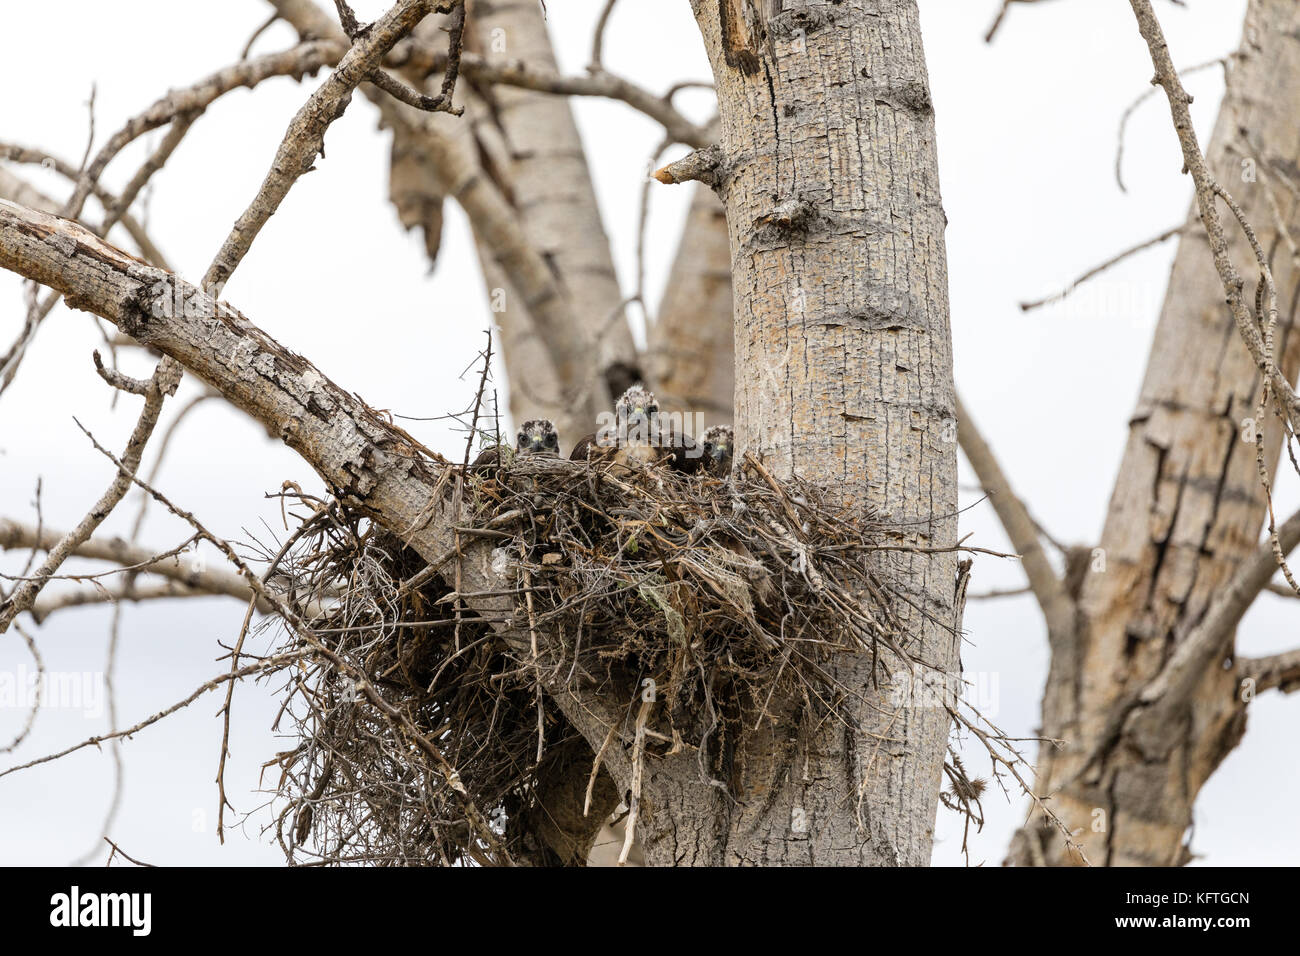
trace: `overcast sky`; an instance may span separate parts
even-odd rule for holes
[[[937,120],[958,385],[1016,487],[1058,540],[1097,540],[1174,251],[1171,244],[1137,256],[1056,309],[1023,314],[1016,303],[1044,294],[1110,255],[1182,221],[1191,193],[1164,104],[1153,97],[1133,116],[1126,148],[1127,195],[1116,189],[1113,170],[1119,115],[1148,85],[1152,67],[1126,4],[1076,0],[1013,8],[994,46],[982,40],[1000,0],[920,0]],[[359,95],[327,136],[327,158],[297,184],[225,290],[225,297],[264,329],[375,406],[422,418],[464,407],[474,384],[462,374],[472,363],[490,319],[467,225],[450,204],[438,268],[430,276],[420,235],[404,233],[387,198],[388,140],[371,105]],[[4,55],[0,62],[0,141],[42,147],[76,164],[86,147],[88,95],[95,84],[96,145],[163,93],[231,63],[268,10],[265,3],[48,0],[39,4],[5,3]],[[94,452],[73,417],[111,446],[120,447],[138,412],[138,399],[111,400],[90,361],[101,335],[90,317],[57,307],[0,404],[0,515],[29,520],[39,478],[46,525],[65,529],[80,518],[112,479],[112,466]],[[289,120],[319,80],[282,79],[223,97],[201,118],[149,193],[150,232],[183,276],[196,282],[259,185]],[[220,697],[212,694],[125,744],[125,791],[113,838],[138,859],[160,864],[280,864],[283,854],[261,830],[263,811],[219,846],[214,834]],[[1205,787],[1197,806],[1192,848],[1209,864],[1295,863],[1300,847],[1294,805],[1299,777],[1294,740],[1300,701],[1270,694],[1253,703],[1245,739]],[[230,539],[284,535],[276,503],[263,498],[287,480],[318,488],[309,467],[238,414],[214,401],[198,408],[178,433],[159,479],[162,490]],[[236,634],[244,608],[230,599],[126,607],[116,676],[121,723],[130,725],[181,698],[226,666],[216,660]],[[108,753],[91,750],[0,780],[0,863],[65,863],[78,857],[97,840],[113,777]],[[1035,729],[1047,658],[1043,622],[1031,597],[971,604],[963,660],[982,705],[1004,730],[1025,737]],[[663,136],[652,123],[619,104],[583,99],[575,105],[624,289],[634,285],[637,197],[649,155]],[[605,40],[605,63],[654,90],[710,73],[686,0],[621,3]],[[237,690],[226,788],[239,812],[257,811],[260,766],[291,744],[271,731],[277,704],[271,688],[245,684]],[[1158,5],[1176,62],[1191,65],[1233,50],[1239,38],[1245,0]],[[33,631],[50,670],[99,676],[104,668],[109,611],[97,608],[64,611]],[[104,731],[107,717],[69,707],[43,711],[20,750],[0,757],[0,770]],[[551,30],[564,71],[583,71],[600,0],[549,0]],[[1297,627],[1283,599],[1265,594],[1240,627],[1240,650],[1259,655],[1294,645]],[[685,212],[685,189],[655,189],[648,262],[652,289],[661,289]],[[972,863],[997,864],[1026,808],[1023,797],[985,799],[987,826],[971,839]],[[1208,70],[1188,78],[1197,128],[1207,138],[1223,88],[1220,74]],[[24,317],[22,283],[0,273],[0,344],[12,341]],[[980,558],[971,590],[1018,586],[1024,579],[1012,562]],[[990,508],[984,504],[963,515],[963,530],[983,547],[1007,546]],[[934,862],[959,865],[962,820],[941,808]],[[442,422],[412,422],[407,426],[432,448],[458,456],[461,438]],[[162,550],[187,538],[188,528],[152,512],[143,539]],[[141,139],[111,166],[105,183],[119,189],[157,140]],[[32,666],[15,634],[0,636],[0,676]],[[67,185],[40,170],[11,168],[62,200]],[[22,725],[23,711],[0,704],[0,746]],[[293,34],[279,25],[258,40],[259,53],[290,45]],[[1284,470],[1277,507],[1289,514],[1300,494]],[[700,121],[710,114],[708,96],[694,93],[681,102]],[[122,533],[134,515],[134,497],[104,528]],[[355,0],[363,19],[382,13],[385,0]],[[968,770],[987,774],[987,762],[969,749]],[[17,573],[23,561],[0,553],[0,570]],[[168,417],[197,389],[187,380]],[[127,371],[148,372],[140,356],[126,356]]]

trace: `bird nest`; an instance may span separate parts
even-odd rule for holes
[[[755,726],[773,700],[804,699],[813,712],[827,709],[826,662],[837,653],[867,654],[882,671],[910,660],[898,613],[903,598],[889,585],[888,553],[908,550],[902,535],[875,514],[838,505],[824,490],[798,480],[779,481],[751,456],[728,478],[685,476],[661,467],[635,468],[509,456],[490,472],[466,474],[461,490],[469,518],[461,539],[491,548],[490,565],[507,584],[497,619],[478,616],[462,603],[454,560],[437,575],[394,535],[334,502],[318,509],[289,562],[296,605],[325,607],[288,641],[320,650],[291,674],[284,711],[296,722],[297,746],[280,756],[278,838],[292,863],[481,864],[536,859],[538,794],[560,763],[582,762],[589,803],[597,777],[593,752],[551,702],[559,689],[596,694],[632,714],[643,699],[658,701],[650,742],[663,750],[698,750],[702,774],[726,781],[727,741]]]

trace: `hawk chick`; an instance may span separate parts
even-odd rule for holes
[[[540,419],[524,422],[517,435],[516,455],[536,455],[544,457],[559,457],[559,441],[555,426],[549,419]]]
[[[615,404],[615,420],[613,429],[602,429],[600,433],[592,433],[579,440],[570,454],[570,460],[584,461],[606,449],[613,449],[613,459],[623,465],[633,460],[649,464],[663,456],[659,447],[657,422],[659,407],[654,394],[638,384],[625,391]]]
[[[546,419],[525,421],[516,435],[515,454],[526,456],[559,457],[558,437],[554,424]],[[501,464],[500,445],[484,449],[476,458],[470,467],[475,474],[485,474],[495,471]]]
[[[715,425],[706,430],[701,439],[703,447],[703,468],[708,475],[724,476],[730,473],[734,447],[734,431],[730,425]]]

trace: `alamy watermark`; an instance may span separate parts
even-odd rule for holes
[[[0,671],[0,709],[30,709],[39,703],[41,709],[81,710],[85,717],[95,719],[104,716],[105,684],[103,672],[47,671],[43,673],[21,664],[15,671]]]

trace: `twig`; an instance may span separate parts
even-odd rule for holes
[[[1239,207],[1211,175],[1199,145],[1189,109],[1191,98],[1183,88],[1173,64],[1161,27],[1149,0],[1130,0],[1141,33],[1148,46],[1155,72],[1152,82],[1164,87],[1184,160],[1184,168],[1194,179],[1198,209],[1209,240],[1209,246],[1240,336],[1258,367],[1273,388],[1279,404],[1278,410],[1294,430],[1300,427],[1300,398],[1280,368],[1274,356],[1266,352],[1264,342],[1250,310],[1243,298],[1244,282],[1233,262],[1215,201],[1217,197],[1223,198],[1243,226],[1247,226]]]
[[[605,31],[617,0],[607,0],[598,18],[594,31],[590,59],[589,72],[598,73],[603,70],[602,61],[602,51]]]
[[[1016,495],[995,456],[979,431],[972,417],[958,395],[956,406],[958,439],[962,449],[984,488],[1004,529],[1019,555],[1031,588],[1047,623],[1049,639],[1055,649],[1071,646],[1075,638],[1076,610],[1074,602],[1067,593],[1063,582],[1052,567],[1044,551],[1036,525],[1023,501]]]
[[[655,700],[651,698],[642,700],[636,720],[633,744],[631,781],[628,813],[625,825],[625,835],[623,844],[618,857],[618,866],[625,866],[636,835],[636,828],[639,816],[644,768],[646,728],[650,710]]]
[[[1120,190],[1126,193],[1127,188],[1122,175],[1122,168],[1127,124],[1136,109],[1156,92],[1155,87],[1150,87],[1137,97],[1124,111],[1121,117],[1117,138],[1117,145],[1114,166],[1115,179]],[[1225,72],[1225,81],[1229,68],[1231,57],[1221,57],[1191,66],[1180,72],[1183,77],[1216,65],[1222,65]]]
[[[165,398],[174,392],[181,376],[180,365],[165,357],[155,371],[140,416],[123,452],[122,469],[109,487],[84,518],[48,553],[35,578],[23,582],[0,606],[0,633],[5,632],[16,615],[30,608],[49,578],[78,546],[86,542],[130,488],[130,476],[138,466],[145,446],[152,434]]]
[[[134,858],[121,849],[121,848],[106,836],[102,838],[112,849],[109,857],[104,866],[110,865],[114,856],[119,855],[136,866],[152,868],[156,865],[142,862]]]
[[[1160,244],[1175,236],[1183,233],[1185,226],[1176,226],[1119,253],[1083,273],[1058,292],[1041,299],[1020,303],[1020,308],[1026,312],[1044,306],[1053,304],[1066,298],[1081,285],[1130,257],[1149,248]]]

